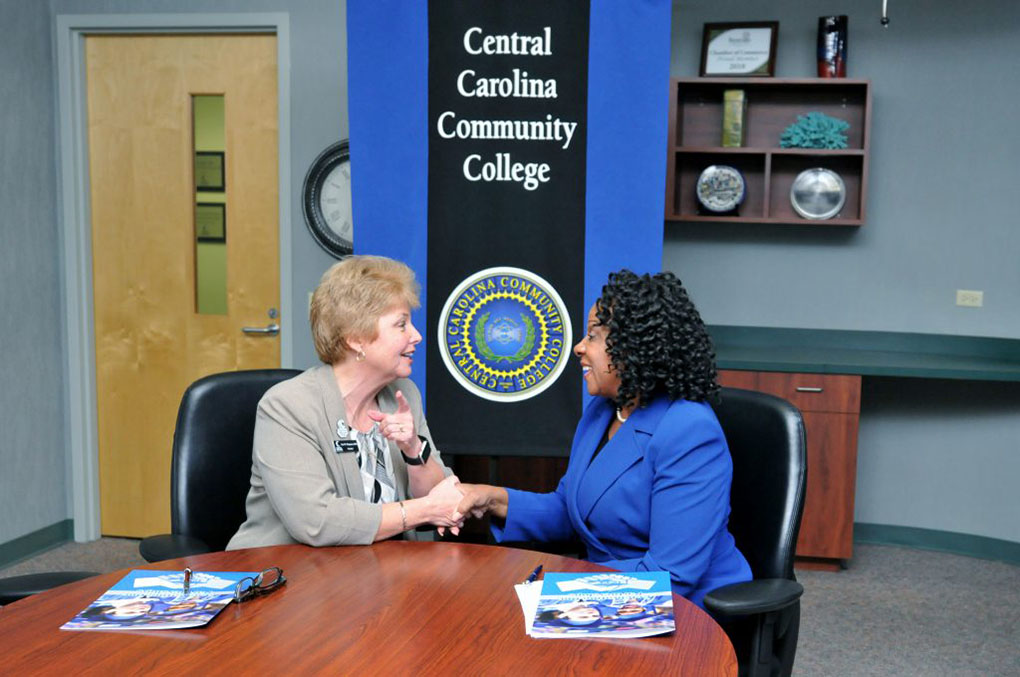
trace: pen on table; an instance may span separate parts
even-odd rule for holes
[[[191,569],[186,567],[183,572],[184,576],[183,588],[185,597],[189,594],[190,590],[192,573]]]
[[[527,583],[531,583],[535,581],[542,570],[543,566],[540,564],[528,575],[524,582]]]

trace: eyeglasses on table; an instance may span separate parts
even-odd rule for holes
[[[245,577],[238,581],[235,587],[234,600],[239,603],[252,599],[255,597],[273,592],[285,584],[287,580],[280,567],[272,567],[264,570],[254,577]]]

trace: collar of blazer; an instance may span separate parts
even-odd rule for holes
[[[579,438],[576,453],[578,464],[578,477],[575,483],[577,508],[582,521],[586,520],[599,499],[627,470],[643,458],[648,441],[668,409],[670,402],[668,398],[658,397],[645,407],[637,408],[592,462],[591,458],[615,411],[614,405],[607,400],[594,401],[582,418],[581,425],[585,428]]]

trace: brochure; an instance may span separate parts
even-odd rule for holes
[[[189,593],[184,594],[184,573],[180,571],[134,570],[60,628],[66,630],[139,630],[192,628],[206,625],[221,610],[233,600],[236,583],[243,578],[257,576],[259,572],[194,572],[191,576]]]
[[[547,573],[543,580],[530,635],[537,638],[579,638],[602,637],[630,638],[651,636],[675,631],[672,592],[668,572],[625,572],[621,573]]]

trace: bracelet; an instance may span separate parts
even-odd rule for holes
[[[402,526],[402,531],[407,531],[407,517],[405,507],[403,501],[398,502],[401,514]]]

